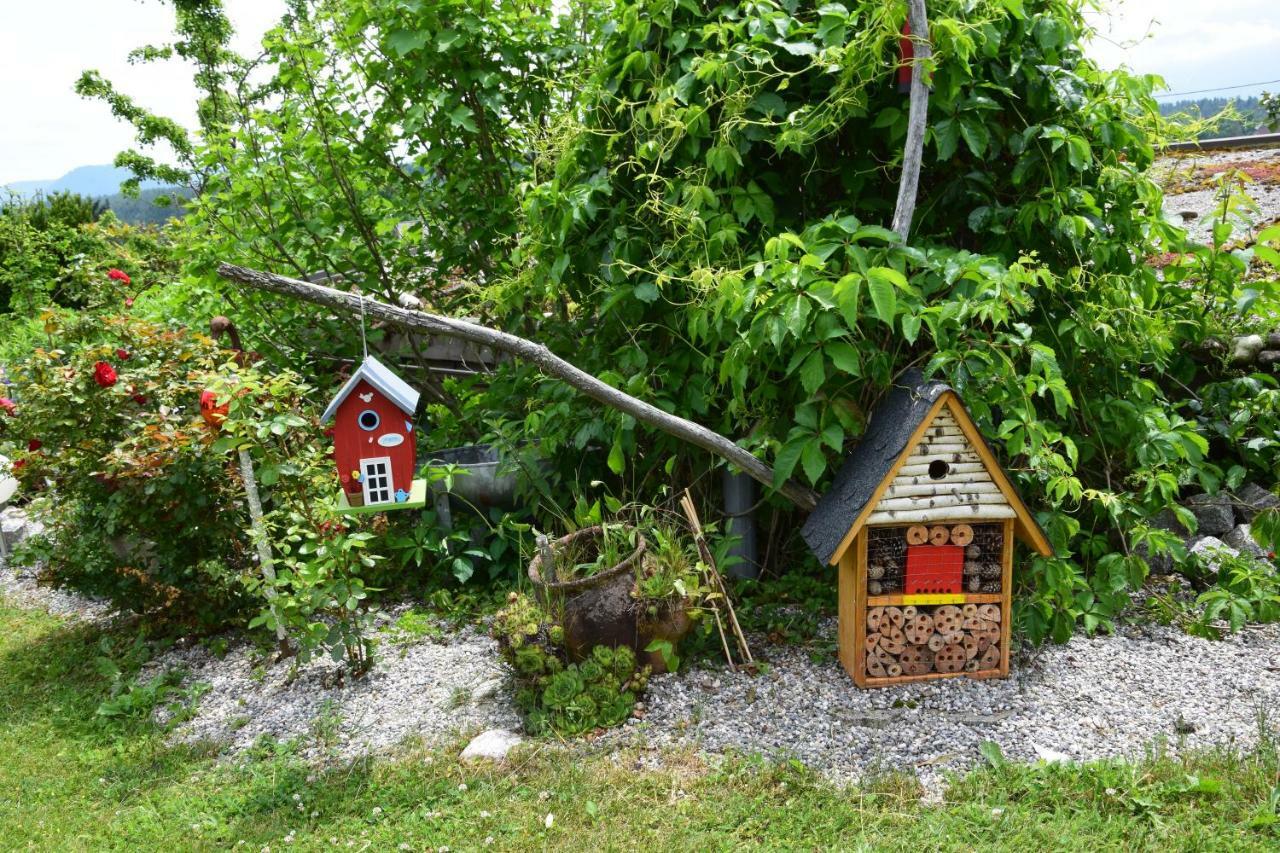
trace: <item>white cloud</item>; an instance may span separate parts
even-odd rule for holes
[[[160,44],[172,40],[172,11],[166,3],[117,0],[6,0],[0,22],[0,184],[14,180],[56,178],[78,165],[108,163],[118,151],[133,145],[131,129],[112,117],[106,104],[82,99],[71,90],[83,69],[97,69],[148,108],[193,127],[195,91],[189,66],[179,60],[132,66],[125,59],[129,51],[143,44]],[[284,8],[283,0],[226,0],[226,6],[237,31],[235,49],[254,52],[263,32],[278,19]]]
[[[1137,72],[1160,74],[1173,92],[1207,89],[1280,79],[1280,4],[1273,0],[1109,0],[1103,12],[1089,15],[1099,34],[1090,47],[1090,53],[1105,67],[1125,66]],[[1252,94],[1259,88],[1234,90],[1238,94]]]
[[[75,166],[109,162],[116,152],[133,144],[129,128],[112,118],[105,104],[81,100],[70,89],[82,70],[94,67],[150,108],[191,126],[194,122],[194,90],[189,69],[178,61],[131,67],[125,58],[130,49],[145,43],[163,43],[171,37],[171,10],[158,0],[5,0],[0,27],[0,182],[57,177]],[[1100,35],[1090,47],[1091,54],[1109,68],[1123,64],[1136,71],[1161,74],[1175,92],[1280,78],[1280,2],[1269,0],[1108,0],[1106,11],[1090,15]],[[282,13],[285,0],[224,0],[237,32],[236,49],[253,53],[261,35]]]

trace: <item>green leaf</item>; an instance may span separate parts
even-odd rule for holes
[[[789,302],[784,313],[784,319],[788,329],[794,337],[801,338],[805,329],[805,322],[811,310],[808,300],[803,294],[797,294],[791,302]]]
[[[802,385],[807,394],[812,395],[822,386],[825,380],[825,359],[820,351],[816,350],[806,358],[800,370],[800,377]]]
[[[885,273],[891,273],[901,279],[901,274],[883,267],[875,267],[868,271],[868,285],[875,312],[880,321],[892,327],[897,308],[895,281],[894,277]]]
[[[1006,764],[1006,760],[998,743],[990,740],[980,742],[978,749],[980,754],[992,768],[998,769],[1002,767]]]
[[[424,48],[431,36],[431,31],[425,30],[396,30],[390,33],[387,38],[388,47],[399,56],[403,57],[409,53]]]
[[[811,483],[816,484],[824,472],[827,464],[820,440],[816,438],[805,444],[802,454],[802,465],[806,476]]]
[[[633,291],[636,298],[642,302],[647,303],[654,303],[659,297],[659,291],[655,283],[651,281],[645,281],[635,287]]]
[[[625,469],[625,460],[622,448],[622,435],[621,430],[619,430],[612,445],[607,458],[607,464],[610,470],[617,475],[621,475]]]
[[[451,122],[456,127],[461,127],[471,132],[477,132],[478,129],[475,123],[472,110],[470,106],[463,104],[456,107],[448,113]]]
[[[861,359],[857,350],[853,345],[845,341],[836,341],[826,345],[824,351],[835,367],[842,372],[852,377],[862,376]]]
[[[990,141],[990,135],[985,125],[978,119],[966,117],[960,122],[960,131],[969,149],[975,157],[982,157],[986,151]]]
[[[842,277],[835,285],[834,292],[839,311],[849,330],[853,331],[857,329],[859,318],[859,308],[862,277],[859,273],[849,273]]]
[[[780,488],[790,478],[799,461],[808,439],[802,436],[788,441],[779,451],[775,460],[774,471],[774,488]]]

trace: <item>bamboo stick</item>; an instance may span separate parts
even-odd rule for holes
[[[870,514],[867,519],[866,524],[897,524],[927,522],[990,520],[1015,518],[1016,514],[1012,508],[1006,505],[972,505],[960,507],[947,507],[934,509],[877,511]]]

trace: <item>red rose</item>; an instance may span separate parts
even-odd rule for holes
[[[124,272],[115,268],[110,268],[107,274],[108,278],[126,285],[131,284],[131,278]]]
[[[26,460],[22,459],[11,462],[11,469],[16,472],[18,470],[26,466]]]
[[[15,402],[6,397],[0,397],[0,411],[4,411],[11,416],[16,416],[17,409]]]
[[[104,361],[99,361],[95,363],[94,372],[94,380],[100,386],[105,388],[113,386],[117,381],[117,374],[113,367],[108,363]]]
[[[42,442],[38,439],[32,438],[28,443],[28,452],[35,452],[39,450],[42,446]]]
[[[128,351],[122,348],[118,348],[116,351],[116,355],[118,359],[124,361],[129,359],[130,355]]]
[[[219,405],[215,394],[211,391],[205,389],[200,396],[200,414],[208,426],[216,430],[220,429],[229,412],[229,404]]]

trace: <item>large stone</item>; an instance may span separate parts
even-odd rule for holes
[[[1280,350],[1280,329],[1272,332],[1267,336],[1267,349]]]
[[[1214,536],[1206,536],[1198,538],[1192,542],[1188,552],[1198,558],[1199,565],[1210,573],[1216,575],[1219,571],[1224,560],[1238,555],[1238,551]]]
[[[1223,543],[1241,553],[1257,557],[1264,557],[1265,551],[1254,539],[1251,532],[1251,526],[1247,524],[1241,524],[1234,528],[1222,538]]]
[[[0,519],[0,535],[6,548],[11,548],[26,538],[28,525],[25,515],[14,511],[7,511]]]
[[[502,729],[494,729],[485,731],[471,740],[460,756],[461,760],[470,761],[482,759],[496,761],[503,761],[511,749],[523,742],[523,738],[511,731]]]
[[[1235,511],[1240,521],[1246,523],[1252,522],[1253,518],[1261,511],[1269,508],[1280,507],[1280,497],[1252,482],[1244,484],[1235,491]]]
[[[1259,367],[1266,368],[1273,368],[1280,363],[1280,350],[1265,350],[1258,354],[1256,362]]]
[[[1254,334],[1240,337],[1234,339],[1231,357],[1232,363],[1239,365],[1252,363],[1265,346],[1265,341],[1261,335]]]
[[[1172,510],[1163,509],[1150,517],[1147,522],[1150,527],[1157,529],[1171,532],[1180,538],[1185,542],[1195,535],[1185,527]],[[1173,570],[1173,561],[1170,555],[1166,553],[1155,554],[1149,553],[1147,546],[1143,544],[1139,544],[1134,551],[1146,560],[1152,573],[1159,574],[1167,574]]]
[[[1220,537],[1229,532],[1235,525],[1235,514],[1231,497],[1221,493],[1217,495],[1200,494],[1189,497],[1183,504],[1195,515],[1198,523],[1196,533],[1201,536]]]

